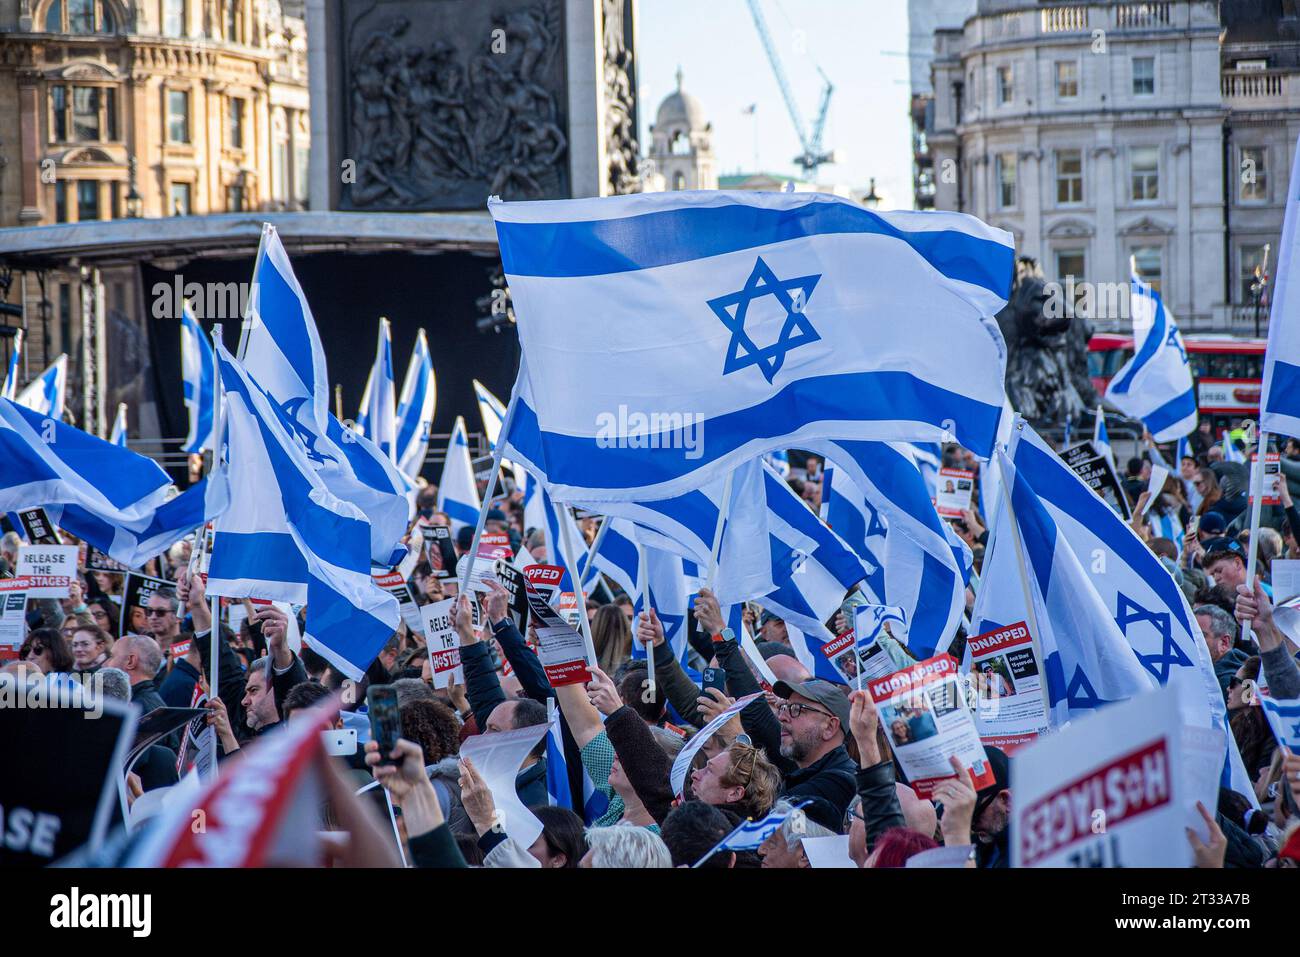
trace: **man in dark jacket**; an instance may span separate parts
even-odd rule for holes
[[[131,701],[140,705],[144,714],[165,706],[154,679],[162,663],[162,651],[153,637],[139,635],[125,635],[114,644],[113,651],[105,666],[118,668],[127,674],[131,683]]]
[[[1197,606],[1194,613],[1203,635],[1218,680],[1226,700],[1229,684],[1248,657],[1245,652],[1235,646],[1237,623],[1233,616],[1218,606],[1205,604]]]
[[[778,708],[777,718],[780,724],[780,756],[795,766],[786,772],[782,795],[793,801],[808,799],[812,802],[802,809],[809,819],[835,831],[841,829],[845,812],[857,792],[856,767],[843,745],[849,725],[850,705],[842,688],[828,681],[814,679],[799,683],[779,681],[774,686],[775,695],[786,700]]]

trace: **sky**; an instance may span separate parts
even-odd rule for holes
[[[883,208],[912,208],[906,0],[758,0],[806,126],[811,129],[820,101],[822,82],[816,68],[820,66],[834,86],[822,145],[842,152],[842,162],[822,167],[818,179],[864,189],[875,176]],[[720,174],[756,170],[796,174],[793,159],[802,149],[745,0],[639,0],[637,45],[642,143],[649,144],[648,129],[662,99],[676,89],[675,72],[681,66],[685,90],[699,99],[714,129],[714,147]],[[741,113],[749,104],[758,104],[754,117]]]

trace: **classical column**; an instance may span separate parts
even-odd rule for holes
[[[19,222],[23,225],[35,224],[42,219],[40,169],[41,151],[41,129],[37,78],[33,75],[20,75],[19,85],[20,133],[21,144],[20,165],[22,207],[19,214]]]

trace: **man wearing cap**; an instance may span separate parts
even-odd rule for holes
[[[775,695],[784,700],[778,707],[777,716],[780,726],[780,751],[785,779],[782,795],[793,800],[812,800],[803,810],[809,819],[836,830],[842,825],[844,813],[856,793],[856,767],[843,745],[849,726],[850,706],[843,687],[821,679],[799,682],[777,681],[774,686]]]
[[[976,866],[982,868],[1001,868],[1010,866],[1009,831],[1011,793],[1009,789],[1009,760],[1006,754],[998,748],[986,745],[984,750],[995,779],[994,783],[978,791],[972,817],[971,834],[976,843]]]
[[[757,628],[759,641],[770,642],[783,644],[789,647],[789,638],[785,622],[770,611],[764,610],[759,618]]]
[[[1237,623],[1233,616],[1217,605],[1200,605],[1195,608],[1194,613],[1199,624],[1219,682],[1226,699],[1230,682],[1248,657],[1245,652],[1235,646]]]
[[[1221,537],[1204,542],[1205,554],[1201,565],[1206,574],[1212,577],[1217,584],[1226,586],[1230,591],[1235,593],[1237,586],[1245,584],[1246,578],[1246,556],[1245,549],[1236,539]],[[1266,593],[1272,599],[1272,589],[1267,583],[1261,583]]]

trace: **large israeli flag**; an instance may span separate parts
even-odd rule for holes
[[[1140,540],[1127,523],[1078,477],[1022,419],[1016,418],[1008,453],[1022,484],[1049,517],[1060,538],[1087,571],[1088,582],[1140,665],[1157,684],[1177,686],[1186,724],[1227,730],[1224,700],[1201,631],[1181,589],[1153,552]],[[989,585],[992,577],[985,571],[982,588]]]
[[[402,472],[413,479],[421,473],[426,456],[436,407],[437,389],[435,376],[425,330],[421,328],[418,332],[403,382],[396,413],[396,452],[398,465]]]
[[[965,608],[965,589],[970,577],[971,557],[968,549],[937,514],[924,478],[915,463],[911,446],[899,443],[841,441],[814,443],[833,465],[832,502],[827,511],[832,526],[859,554],[868,568],[867,591],[877,604],[903,607],[907,616],[909,648],[922,659],[950,645]]]
[[[1197,422],[1197,401],[1186,351],[1176,323],[1156,290],[1134,274],[1131,278],[1131,313],[1134,329],[1135,355],[1112,377],[1104,397],[1124,414],[1141,420],[1157,442],[1172,441],[1195,430]]]
[[[1156,679],[1139,661],[1050,512],[1005,453],[998,451],[996,455],[1009,491],[1013,508],[999,508],[984,560],[981,586],[972,615],[976,634],[1020,621],[1027,622],[1042,650],[1053,727],[1103,706],[1156,688]]]
[[[334,496],[359,506],[370,520],[371,556],[375,564],[392,567],[407,554],[400,541],[405,536],[414,505],[408,494],[410,483],[372,441],[343,426],[329,411],[329,382],[324,354],[312,313],[273,225],[264,224],[239,354],[245,369],[292,424],[307,458]]]
[[[17,396],[17,384],[23,349],[24,337],[24,330],[20,328],[15,331],[12,349],[2,389],[0,389],[0,397],[11,400],[15,400]]]
[[[476,524],[481,503],[473,468],[464,420],[459,415],[455,421],[446,452],[437,495],[437,508],[449,516],[453,534],[466,525],[472,527]]]
[[[832,195],[702,191],[643,194],[556,202],[490,203],[514,303],[525,362],[516,387],[518,403],[510,434],[510,457],[538,474],[560,501],[642,500],[684,494],[769,451],[829,438],[942,442],[950,434],[981,456],[990,452],[1002,403],[1005,348],[992,316],[1005,304],[1013,268],[1012,237],[967,215],[944,212],[874,212]],[[572,387],[574,369],[583,370],[583,388]]]
[[[395,461],[396,431],[396,410],[394,370],[392,358],[391,331],[388,319],[380,317],[376,356],[368,377],[361,409],[357,421],[358,430],[372,441],[388,459]]]
[[[1300,243],[1296,240],[1300,227],[1300,140],[1295,150],[1290,180],[1286,188],[1284,220],[1273,287],[1260,409],[1260,431],[1289,436],[1300,436]]]
[[[99,548],[132,569],[138,567],[223,510],[228,499],[224,482],[203,483],[173,498],[170,479],[153,460],[7,400],[0,400],[0,512],[39,506],[45,508],[54,524]]]
[[[39,376],[30,382],[16,397],[17,404],[54,419],[61,419],[65,408],[68,354],[62,354]]]
[[[188,434],[182,451],[193,454],[214,448],[216,365],[210,341],[186,303],[183,308],[181,330],[181,347],[183,398],[188,414]]]
[[[123,448],[127,447],[127,402],[119,403],[111,431],[109,440],[111,444]]]
[[[216,522],[207,585],[208,594],[303,603],[307,605],[307,634],[313,649],[351,679],[358,681],[398,626],[398,602],[377,586],[371,576],[369,521],[362,508],[333,494],[312,462],[292,417],[275,405],[243,366],[218,344],[217,358],[225,399],[227,463],[233,506]]]

